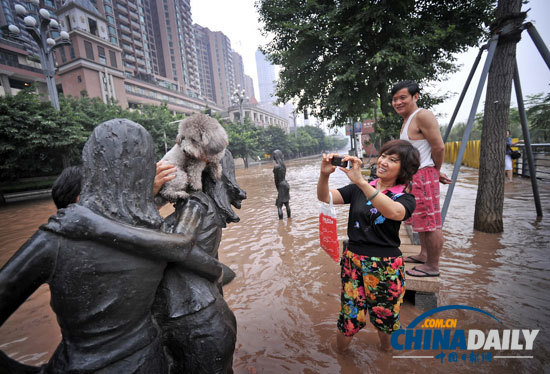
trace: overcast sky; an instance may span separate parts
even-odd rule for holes
[[[246,74],[252,77],[255,83],[256,97],[259,97],[255,58],[255,52],[260,45],[266,42],[265,38],[261,35],[257,12],[254,6],[254,0],[191,0],[191,8],[193,21],[214,31],[221,31],[230,38],[232,48],[243,56]],[[550,72],[526,31],[524,31],[517,50],[519,70],[523,93],[527,95],[543,92],[550,92]],[[451,76],[446,82],[435,84],[428,89],[443,92],[447,90],[456,94],[446,102],[434,108],[441,124],[445,124],[449,121],[455,106],[479,49],[473,48],[457,57],[461,66],[460,70]],[[523,5],[523,10],[531,9],[528,14],[527,20],[533,22],[548,48],[550,48],[550,0],[531,0],[529,4]],[[478,68],[478,73],[474,78],[459,112],[457,121],[466,121],[470,110],[482,67],[486,54],[485,52]],[[477,112],[483,111],[483,100],[477,108]],[[513,105],[515,105],[515,98],[513,93]]]

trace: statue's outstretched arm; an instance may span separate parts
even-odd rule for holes
[[[20,248],[0,270],[0,327],[16,309],[41,285],[49,280],[54,271],[58,248],[58,240],[52,235],[43,231],[39,230]]]
[[[101,242],[117,249],[139,254],[145,257],[154,258],[169,262],[177,262],[193,264],[201,269],[208,266],[210,279],[217,279],[221,276],[222,270],[219,262],[200,250],[193,250],[193,246],[202,215],[200,206],[196,206],[186,211],[185,215],[181,217],[181,224],[187,226],[187,234],[170,234],[151,229],[131,226],[104,217],[93,212],[87,208],[78,204],[73,204],[65,209],[60,209],[56,215],[51,217],[48,223],[41,227],[45,230],[52,231],[64,236]]]

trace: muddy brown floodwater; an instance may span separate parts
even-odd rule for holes
[[[376,331],[369,325],[356,336],[347,355],[338,355],[335,350],[336,319],[339,308],[339,266],[318,246],[318,207],[316,188],[320,158],[287,162],[287,179],[290,185],[292,218],[279,221],[275,204],[276,195],[271,164],[237,170],[237,180],[248,196],[238,214],[242,220],[225,228],[219,258],[237,272],[237,278],[224,289],[225,296],[238,321],[238,337],[234,360],[235,373],[341,373],[438,372],[459,373],[467,371],[494,373],[550,372],[550,292],[550,182],[539,182],[544,218],[537,221],[529,179],[517,178],[505,187],[504,232],[500,234],[485,234],[472,230],[477,185],[477,169],[462,167],[444,227],[445,243],[441,263],[441,290],[438,295],[439,305],[466,305],[482,309],[499,319],[502,325],[481,313],[465,310],[452,310],[438,313],[435,318],[456,318],[458,329],[540,329],[532,351],[492,351],[491,361],[474,360],[468,352],[457,351],[457,362],[449,362],[447,355],[442,362],[435,358],[391,358],[395,355],[434,356],[441,352],[421,350],[398,351],[391,355],[378,352]],[[49,306],[49,289],[43,285],[0,329],[0,349],[20,361],[33,365],[47,362],[61,338],[56,319]],[[0,265],[4,264],[11,256],[56,209],[50,199],[9,205],[0,209]],[[422,312],[407,301],[402,308],[401,319],[405,327]],[[337,207],[340,239],[346,237],[347,207]],[[346,176],[338,171],[330,179],[331,188],[347,184]],[[498,358],[494,356],[532,356],[532,358]],[[450,175],[453,166],[446,164],[443,169]],[[442,202],[447,189],[442,186]]]

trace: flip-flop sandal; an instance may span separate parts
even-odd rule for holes
[[[409,270],[406,271],[406,274],[413,277],[437,277],[441,274],[437,273],[435,274],[431,274],[425,271],[418,269],[415,267],[414,267],[410,270],[413,270],[422,274],[423,275],[418,275],[409,273]]]
[[[407,263],[412,263],[423,264],[426,262],[416,259],[411,256],[407,256],[403,261]]]

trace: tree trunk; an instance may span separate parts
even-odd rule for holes
[[[248,169],[249,168],[248,159],[248,154],[247,154],[243,156],[244,165],[245,169]]]
[[[504,164],[506,144],[506,131],[509,126],[509,115],[511,91],[516,53],[516,45],[521,36],[520,32],[500,36],[499,40],[489,72],[485,102],[481,141],[479,177],[474,219],[474,229],[485,232],[494,233],[503,231],[503,215],[504,183],[505,179]],[[492,33],[499,33],[503,26],[511,24],[517,26],[522,24],[525,14],[520,12],[522,0],[499,0],[496,13],[496,20],[492,27]]]

